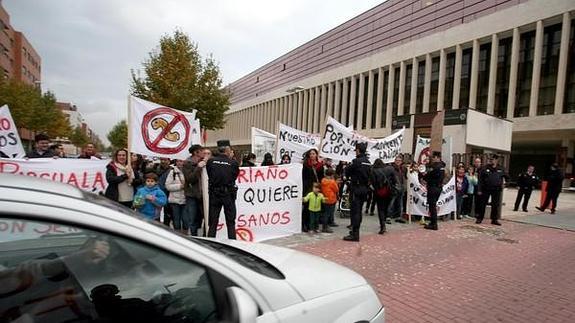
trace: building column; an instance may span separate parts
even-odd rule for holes
[[[302,122],[301,126],[302,127],[298,130],[307,131],[307,126],[309,121],[308,110],[309,108],[310,110],[309,101],[312,89],[306,89],[304,93],[303,100]]]
[[[479,55],[480,49],[479,42],[476,38],[473,42],[472,61],[470,81],[469,100],[469,108],[476,109],[478,84],[479,62]]]
[[[569,46],[570,33],[571,27],[571,23],[570,12],[563,13],[561,40],[560,51],[559,55],[558,72],[555,99],[554,114],[558,115],[562,113],[563,111],[565,93],[566,79],[566,75],[568,62]]]
[[[356,76],[352,76],[351,79],[350,102],[349,104],[348,121],[347,126],[354,125],[355,117],[355,105],[356,107],[355,98],[357,89],[356,80]]]
[[[452,109],[459,109],[460,94],[461,84],[462,60],[462,48],[460,44],[456,45],[455,54],[454,78],[452,102]]]
[[[432,62],[431,55],[428,53],[426,56],[425,74],[424,79],[424,86],[423,107],[423,113],[429,113],[430,103],[431,80],[432,66]]]
[[[487,110],[486,110],[488,114],[492,115],[494,114],[495,100],[496,92],[497,74],[497,70],[499,47],[499,42],[497,34],[493,34],[491,44],[491,53],[489,75],[488,95],[487,106]]]
[[[393,65],[389,65],[388,82],[388,87],[387,91],[388,91],[386,106],[387,104],[386,111],[386,121],[385,128],[391,131],[392,126],[393,110],[394,93],[395,73],[395,69]]]
[[[325,114],[323,118],[323,122],[325,125],[325,120],[327,115],[333,117],[334,111],[334,83],[328,83],[327,88],[327,97],[326,116]],[[323,124],[322,126],[322,131],[323,129]]]
[[[358,106],[357,108],[358,112],[356,118],[356,129],[358,130],[363,129],[363,117],[365,97],[365,78],[363,74],[359,74],[360,80],[359,85],[359,89]]]
[[[275,104],[275,100],[270,100],[272,101],[268,101],[268,105],[267,109],[268,111],[266,121],[266,125],[265,130],[269,132],[271,132],[273,115],[274,115]]]
[[[264,129],[264,124],[266,109],[266,103],[262,103],[260,104],[259,105],[259,109],[258,107],[259,113],[258,122],[256,126],[256,127],[260,129]]]
[[[409,110],[409,114],[415,114],[416,112],[417,96],[417,90],[419,64],[418,60],[415,56],[412,60],[412,71],[411,86],[410,99]]]
[[[437,106],[437,111],[440,111],[444,109],[445,92],[446,74],[446,65],[447,55],[445,49],[441,49],[440,52],[439,78],[438,83]]]
[[[405,87],[405,82],[406,68],[405,61],[401,61],[400,66],[399,88],[398,91],[398,116],[400,116],[404,115],[404,109]]]
[[[533,71],[532,78],[531,91],[529,109],[529,116],[532,117],[537,115],[537,110],[539,94],[540,80],[540,75],[542,59],[543,41],[543,23],[540,19],[536,25],[536,33],[534,51]]]
[[[312,133],[316,133],[319,131],[320,117],[320,110],[321,98],[320,91],[321,87],[319,86],[315,88],[314,100],[313,119],[313,126],[310,132]]]
[[[334,108],[334,112],[332,116],[335,119],[339,121],[341,105],[340,106],[341,100],[341,95],[340,80],[336,80],[338,81],[335,81],[335,97]]]
[[[381,124],[382,118],[383,99],[384,75],[384,69],[381,67],[379,67],[378,72],[378,83],[376,101],[376,118],[375,125],[372,125],[372,128],[378,129],[382,128]]]
[[[514,111],[516,103],[516,92],[517,84],[518,66],[519,60],[520,38],[519,28],[514,28],[513,31],[512,44],[510,68],[509,89],[508,93],[507,114],[507,119],[511,120],[514,116]]]
[[[339,120],[342,124],[346,125],[347,123],[347,119],[349,108],[349,90],[348,81],[347,79],[343,79],[343,93],[341,113],[341,119]],[[353,81],[353,77],[351,77],[352,83]]]
[[[304,102],[307,97],[307,90],[303,90],[305,91],[300,91],[298,94],[298,104],[297,119],[297,123],[295,126],[295,128],[300,130],[303,129],[304,109],[305,105]]]
[[[366,128],[364,129],[372,129],[373,127],[372,122],[373,108],[372,110],[373,102],[373,90],[374,78],[374,74],[373,70],[370,70],[368,76],[368,83],[367,100],[366,123]]]
[[[308,108],[307,115],[307,126],[304,131],[309,132],[313,132],[313,128],[314,114],[315,106],[316,88],[311,88],[309,94]]]
[[[318,126],[315,133],[320,132],[321,132],[323,128],[325,123],[325,119],[327,108],[327,99],[328,89],[330,86],[329,82],[326,86],[324,83],[321,87],[321,96],[320,109],[318,121]]]

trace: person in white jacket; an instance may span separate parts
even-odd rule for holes
[[[165,187],[170,192],[168,202],[173,214],[173,225],[174,229],[186,235],[187,236],[190,225],[190,219],[187,218],[184,212],[186,201],[184,190],[185,186],[185,179],[182,171],[184,163],[184,160],[177,160],[176,165],[171,167],[172,168],[167,175]]]

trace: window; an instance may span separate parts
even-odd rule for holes
[[[471,61],[473,52],[472,48],[470,48],[463,50],[462,55],[461,81],[460,86],[460,95],[459,108],[465,108],[469,107],[469,99],[471,67]]]
[[[419,114],[423,112],[423,98],[424,94],[425,74],[425,68],[426,62],[424,61],[420,61],[418,66],[417,77],[416,103],[415,111],[416,110],[415,114]]]
[[[406,65],[405,81],[404,102],[404,115],[410,114],[410,102],[411,92],[412,74],[413,66],[413,64]]]
[[[561,30],[562,24],[555,24],[544,29],[544,33],[542,54],[542,58],[539,93],[537,109],[537,115],[546,115],[554,113],[555,95],[556,89],[559,57],[561,38]]]
[[[496,95],[495,98],[494,115],[498,117],[505,118],[507,117],[507,108],[509,87],[510,75],[511,60],[512,38],[508,37],[500,40],[499,43],[498,53],[497,70]]]
[[[368,72],[367,74],[364,78],[364,87],[363,92],[364,90],[363,102],[360,103],[361,105],[362,112],[361,129],[366,129],[367,123],[367,117],[368,105],[367,107],[369,84],[369,79]]]
[[[527,117],[529,114],[529,109],[531,89],[531,84],[533,68],[533,61],[535,37],[535,31],[524,33],[520,35],[520,48],[517,79],[516,102],[516,106],[514,112],[514,117]]]
[[[400,75],[400,67],[396,67],[394,72],[393,89],[393,101],[392,112],[392,116],[397,116],[398,114],[399,91]]]
[[[372,112],[371,113],[371,128],[379,128],[379,125],[376,125],[377,104],[377,100],[379,77],[379,72],[375,72],[373,76],[372,95],[372,106],[370,107]]]
[[[491,54],[491,43],[487,43],[480,46],[479,55],[478,76],[477,95],[476,108],[478,111],[487,112],[487,107],[488,93],[490,72]]]
[[[386,123],[387,113],[387,108],[388,110],[387,103],[388,96],[389,76],[389,71],[384,71],[383,86],[382,106],[381,117],[381,121],[380,128],[384,128]]]
[[[145,321],[164,322],[212,322],[219,319],[214,294],[207,271],[201,266],[146,245],[99,232],[51,223],[5,218],[0,218],[0,249],[4,251],[0,255],[0,290],[3,297],[0,301],[0,321],[27,319],[33,321],[61,322],[82,321],[141,322]]]
[[[564,100],[563,113],[575,113],[575,20],[571,20],[571,27],[569,44],[568,55],[568,59],[567,74]]]
[[[447,53],[446,68],[446,72],[445,70],[446,75],[444,101],[444,110],[448,110],[452,109],[453,101],[453,89],[454,85],[455,65],[455,53]]]
[[[431,78],[430,89],[430,96],[429,111],[437,111],[438,99],[439,72],[440,66],[440,57],[433,57],[432,60]]]

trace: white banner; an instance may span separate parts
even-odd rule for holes
[[[7,105],[3,105],[5,106],[0,107],[0,151],[10,158],[22,158],[26,155],[20,138],[15,124],[12,117],[9,109]]]
[[[328,116],[326,123],[325,133],[321,144],[320,155],[321,157],[350,162],[356,157],[355,150],[356,143],[367,143],[367,153],[369,158],[372,163],[379,158],[385,163],[393,162],[396,156],[400,154],[403,141],[404,128],[388,137],[380,139],[373,139],[362,135],[346,127],[333,118]]]
[[[312,134],[290,127],[279,122],[278,128],[277,147],[275,160],[279,162],[284,154],[288,154],[291,158],[291,163],[300,163],[303,159],[303,155],[312,148],[318,149],[320,144],[321,138],[320,134]]]
[[[302,163],[264,167],[242,167],[236,182],[238,189],[236,204],[237,211],[236,224],[236,233],[237,239],[247,241],[260,241],[287,236],[301,232],[302,190]],[[222,211],[218,225],[217,238],[222,239],[228,238],[224,215]]]
[[[107,186],[106,175],[105,177],[106,167],[110,160],[84,159],[66,159],[62,158],[58,159],[49,158],[31,159],[4,159],[0,158],[0,173],[6,173],[37,177],[73,185],[85,191],[97,193],[103,192]]]
[[[414,161],[420,164],[426,164],[430,161],[431,155],[430,147],[431,139],[421,137],[418,135],[417,137],[416,146],[414,154]],[[442,159],[446,164],[448,169],[452,168],[451,167],[452,161],[452,136],[447,136],[449,137],[443,138],[442,149]]]
[[[128,128],[129,134],[129,147],[132,152],[141,154],[146,156],[165,157],[175,159],[185,159],[189,156],[188,149],[193,144],[201,144],[201,131],[199,121],[194,119],[195,112],[191,113],[177,110],[137,98],[130,96]]]
[[[258,162],[262,162],[265,154],[268,153],[275,154],[276,135],[270,133],[255,127],[251,127],[251,151],[256,155],[256,159]],[[279,163],[279,159],[275,158],[275,163]]]
[[[408,173],[407,212],[412,215],[429,216],[429,211],[427,201],[427,191],[426,186],[421,184],[419,181],[417,173]],[[443,186],[442,191],[437,203],[437,215],[443,215],[449,214],[452,212],[456,212],[456,202],[455,179],[453,175],[449,182]]]

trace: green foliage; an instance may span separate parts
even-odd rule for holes
[[[74,128],[74,130],[70,132],[69,140],[77,147],[83,147],[90,142],[90,138],[86,135],[80,126],[78,126]]]
[[[202,61],[196,44],[192,43],[187,35],[180,31],[175,31],[172,36],[165,35],[161,38],[158,50],[150,53],[149,59],[142,64],[145,76],[141,77],[132,70],[132,77],[131,92],[134,96],[163,105],[185,111],[198,110],[197,115],[201,122],[202,127],[209,129],[220,129],[224,127],[224,113],[228,110],[230,103],[230,94],[222,86],[222,80],[219,68],[212,56]]]
[[[35,132],[43,132],[52,137],[61,137],[68,136],[71,130],[69,123],[66,117],[56,105],[56,99],[53,93],[49,92],[42,94],[36,87],[14,80],[5,80],[0,82],[0,106],[6,104],[9,106],[14,121],[19,128],[25,128]]]
[[[127,124],[125,120],[122,120],[113,127],[111,131],[107,135],[107,137],[110,142],[113,149],[127,148],[128,135]]]

